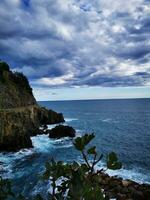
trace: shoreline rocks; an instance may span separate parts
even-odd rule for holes
[[[106,198],[110,199],[123,200],[150,200],[150,185],[148,184],[140,184],[131,180],[123,180],[123,179],[116,176],[109,176],[108,174],[101,172],[100,171],[99,178],[99,183],[101,188],[103,189],[106,196]]]
[[[75,137],[75,133],[76,133],[75,129],[74,129],[71,127],[69,126],[59,125],[54,128],[50,130],[47,130],[48,135],[49,133],[49,138],[55,138],[59,139],[57,138],[67,137],[71,137],[71,138]]]
[[[39,106],[34,105],[32,106],[28,106],[20,108],[3,110],[0,110],[0,151],[17,151],[23,148],[33,148],[32,143],[30,137],[32,136],[36,136],[40,131],[39,126],[47,124],[45,123],[51,124],[60,122],[64,122],[64,120],[63,115],[55,112],[51,110],[47,110],[39,107]]]

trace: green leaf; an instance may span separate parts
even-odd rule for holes
[[[90,134],[86,134],[82,137],[83,143],[85,146],[91,142],[91,140],[95,137],[94,133]]]
[[[45,200],[41,197],[42,196],[38,194],[34,199],[35,200]]]
[[[72,164],[72,168],[74,169],[78,169],[80,165],[79,164],[79,163],[74,161]]]
[[[92,154],[93,155],[97,154],[96,150],[96,146],[92,146],[94,147],[89,148],[87,151],[88,154]]]
[[[91,185],[86,185],[85,189],[84,190],[84,195],[83,195],[85,200],[92,200],[90,199],[95,200],[104,200],[105,199],[102,191],[99,185],[98,185],[95,187],[89,186]]]
[[[77,137],[74,142],[74,145],[77,150],[82,151],[83,151],[86,145],[88,145],[95,136],[93,133],[91,134],[85,134],[85,135],[81,137]]]
[[[107,156],[107,168],[110,169],[115,170],[123,168],[122,167],[122,163],[118,161],[118,157],[117,157],[116,153],[112,152]]]
[[[84,174],[85,173],[89,171],[89,170],[88,166],[85,164],[81,164],[80,168]]]
[[[24,196],[20,194],[17,198],[17,200],[25,200],[25,197]]]
[[[84,145],[83,141],[81,137],[77,137],[74,142],[75,143],[73,143],[76,149],[80,151],[83,151],[84,149]]]
[[[6,199],[10,196],[14,197],[14,194],[11,189],[11,183],[9,179],[3,179],[0,175],[0,199],[6,200],[4,199]]]

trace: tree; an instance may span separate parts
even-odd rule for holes
[[[2,73],[4,71],[9,71],[9,66],[6,62],[0,61],[0,73]]]

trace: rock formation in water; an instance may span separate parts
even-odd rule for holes
[[[26,77],[22,73],[14,72],[10,71],[9,66],[4,62],[0,62],[0,151],[16,151],[22,148],[27,148],[32,147],[32,143],[30,137],[31,136],[38,134],[40,125],[59,123],[64,121],[63,115],[61,113],[57,113],[51,110],[46,110],[48,109],[39,106],[36,101],[33,95],[32,90]]]
[[[51,138],[56,138],[67,137],[71,137],[71,138],[75,137],[75,129],[74,129],[71,127],[69,126],[59,125],[54,128],[50,130],[48,130],[49,136]]]

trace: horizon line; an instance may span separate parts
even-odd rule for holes
[[[129,100],[144,99],[150,99],[150,97],[139,97],[131,98],[133,97],[129,98],[131,97],[127,98],[104,98],[90,99],[72,99],[68,100],[70,99],[60,100],[37,100],[37,102],[46,102],[47,101],[51,102],[55,102],[58,101],[56,102],[67,101],[83,101],[98,100]]]

